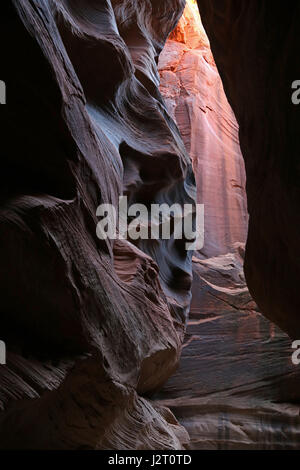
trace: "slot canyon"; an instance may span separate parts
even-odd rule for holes
[[[147,450],[222,449],[299,449],[300,440],[300,367],[292,363],[292,340],[300,338],[299,299],[299,145],[300,112],[291,102],[291,83],[299,77],[297,58],[300,46],[296,23],[300,13],[298,2],[271,4],[264,0],[78,0],[15,0],[4,4],[0,32],[3,45],[11,33],[14,39],[2,54],[1,80],[6,84],[6,104],[0,107],[2,164],[0,192],[1,319],[0,336],[7,348],[6,365],[0,365],[0,449]],[[185,250],[185,240],[100,240],[96,234],[98,205],[107,203],[117,207],[121,195],[126,195],[130,204],[174,204],[205,205],[204,247],[193,252]]]

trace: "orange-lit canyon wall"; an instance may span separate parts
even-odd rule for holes
[[[197,198],[199,203],[205,205],[205,244],[201,254],[207,257],[227,253],[235,242],[245,242],[247,231],[247,211],[244,162],[241,154],[238,136],[238,125],[225,95],[222,83],[212,56],[208,39],[202,25],[196,3],[190,0],[178,25],[170,37],[160,57],[159,66],[161,81],[161,91],[170,113],[177,123],[188,151],[192,159],[198,191]]]

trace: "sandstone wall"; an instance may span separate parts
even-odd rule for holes
[[[202,257],[209,257],[227,253],[235,242],[246,242],[248,218],[246,196],[246,183],[244,161],[240,151],[237,122],[226,98],[222,83],[212,55],[209,42],[201,22],[196,2],[189,1],[178,25],[169,38],[159,60],[159,69],[161,77],[161,91],[170,113],[177,123],[187,149],[191,157],[197,185],[197,202],[205,205],[205,246],[197,256]]]

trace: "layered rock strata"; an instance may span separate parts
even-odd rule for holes
[[[2,6],[1,37],[3,45],[13,33],[13,40],[2,56],[3,79],[7,87],[7,105],[1,108],[2,146],[0,237],[1,339],[7,343],[7,365],[0,368],[0,448],[119,449],[181,449],[188,440],[186,431],[179,425],[170,411],[151,402],[143,397],[160,387],[173,371],[178,361],[191,295],[191,253],[186,253],[184,242],[152,240],[134,244],[125,240],[100,240],[96,235],[96,208],[105,202],[117,208],[119,195],[126,195],[129,203],[194,203],[195,189],[191,164],[177,128],[168,114],[158,89],[159,78],[156,63],[167,36],[172,31],[182,12],[184,1],[54,0],[16,0]]]
[[[235,242],[245,242],[247,237],[248,219],[246,192],[245,166],[240,149],[237,122],[226,97],[221,80],[212,55],[209,42],[201,22],[196,2],[189,0],[178,25],[170,36],[160,57],[159,68],[161,79],[161,91],[170,113],[178,125],[186,147],[191,157],[197,185],[197,202],[205,205],[205,244],[198,257],[210,257],[227,253]]]
[[[193,261],[193,298],[182,355],[179,368],[169,380],[157,397],[158,403],[169,407],[189,432],[191,449],[297,449],[299,445],[300,413],[298,392],[300,383],[299,366],[292,363],[292,343],[288,336],[262,315],[247,288],[243,271],[245,234],[247,227],[247,216],[244,165],[239,147],[237,124],[226,98],[198,12],[196,2],[189,0],[181,20],[169,39],[160,57],[161,90],[170,111],[177,122],[185,143],[191,154],[197,183],[198,201],[205,205],[205,244],[202,252],[196,252]]]

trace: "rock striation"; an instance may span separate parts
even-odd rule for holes
[[[216,62],[216,66],[203,27],[195,23],[196,5],[192,0],[175,32],[186,1],[180,0],[13,0],[2,5],[0,36],[3,44],[10,40],[2,55],[1,81],[6,85],[6,106],[1,106],[0,269],[1,316],[0,339],[7,343],[7,364],[0,367],[0,447],[4,449],[83,449],[286,448],[299,448],[299,374],[291,362],[290,339],[261,315],[260,310],[294,338],[300,335],[298,283],[299,278],[298,239],[299,215],[298,110],[291,102],[291,84],[297,77],[299,5],[285,2],[270,6],[266,0],[246,2],[197,0]],[[194,205],[196,197],[195,178],[198,186],[197,201],[206,205],[206,241],[204,249],[192,255],[184,250],[184,242],[166,241],[98,240],[96,209],[102,203],[118,206],[119,195],[126,195],[130,204],[177,203]],[[244,275],[242,270],[247,222],[244,169],[239,144],[238,131],[247,174],[247,200],[250,216]],[[153,396],[175,371],[184,342],[180,367],[155,400]],[[185,330],[193,289],[193,299],[186,337]],[[158,62],[160,67],[162,99],[159,89]],[[159,56],[171,31],[164,53]]]
[[[197,187],[197,202],[205,205],[205,244],[198,257],[210,257],[227,253],[235,242],[245,242],[247,236],[248,218],[245,186],[246,182],[244,162],[241,154],[238,135],[238,125],[226,97],[221,80],[212,55],[209,42],[201,22],[196,2],[189,1],[177,26],[170,36],[160,56],[159,67],[161,78],[161,91],[170,113],[178,125],[186,147],[192,159]]]
[[[237,124],[227,101],[198,12],[196,2],[189,0],[180,21],[168,41],[160,57],[159,67],[162,78],[161,90],[170,111],[178,125],[186,145],[191,153],[197,184],[198,201],[205,204],[205,227],[206,233],[204,249],[195,253],[193,260],[193,297],[180,364],[178,369],[156,397],[158,404],[170,407],[179,421],[189,431],[190,441],[189,448],[217,450],[232,449],[298,449],[300,422],[299,394],[300,376],[297,366],[292,363],[292,343],[288,336],[262,315],[248,290],[243,272],[245,235],[247,228],[247,211],[244,166],[239,147]]]
[[[293,351],[290,338],[277,327],[262,315],[249,293],[243,272],[244,252],[244,245],[237,242],[229,253],[205,260],[194,257],[194,266],[193,299],[179,368],[156,397],[158,405],[169,407],[179,421],[188,431],[190,438],[189,449],[200,450],[243,450],[297,450],[299,446],[300,413],[299,398],[300,375],[297,367],[291,361]]]
[[[160,407],[144,397],[161,386],[174,370],[178,361],[191,297],[191,253],[185,252],[184,243],[149,241],[134,244],[125,240],[99,240],[96,235],[96,208],[103,203],[118,205],[119,195],[127,195],[129,203],[177,202],[194,204],[196,194],[191,163],[176,126],[168,114],[158,89],[159,77],[156,63],[168,35],[174,28],[184,8],[184,0],[159,1],[81,0],[15,0],[3,6],[1,18],[1,39],[4,43],[13,31],[14,40],[2,55],[3,79],[7,86],[7,105],[1,109],[2,146],[0,236],[1,339],[8,345],[7,365],[0,368],[0,448],[68,449],[182,449],[189,438],[168,409]]]

